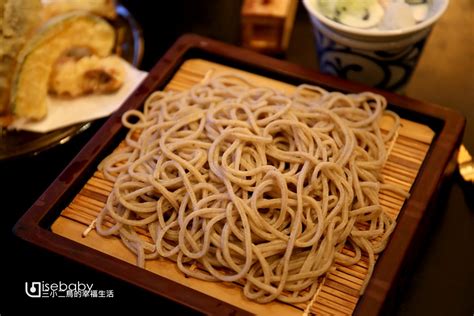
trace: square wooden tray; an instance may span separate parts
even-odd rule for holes
[[[339,314],[372,315],[380,313],[384,303],[396,286],[397,278],[409,255],[419,231],[421,221],[428,216],[429,205],[433,200],[459,144],[464,126],[464,118],[454,111],[321,75],[313,71],[194,35],[185,35],[169,50],[135,92],[105,124],[48,189],[19,221],[14,230],[19,237],[114,276],[204,312],[215,314],[264,314],[273,313],[291,315],[303,314],[304,305],[292,306],[277,302],[264,305],[251,302],[242,297],[237,285],[212,283],[186,278],[174,268],[172,263],[165,261],[155,261],[147,265],[147,271],[133,265],[133,256],[116,240],[106,240],[94,233],[86,238],[81,237],[82,232],[97,214],[110,190],[110,184],[95,171],[98,163],[122,141],[126,132],[120,121],[121,113],[132,108],[140,108],[146,98],[151,92],[162,89],[181,90],[200,80],[209,68],[218,71],[236,71],[248,76],[253,80],[285,90],[291,90],[293,84],[306,83],[316,84],[330,90],[353,92],[369,90],[385,95],[392,109],[402,117],[402,127],[390,153],[384,172],[386,181],[398,184],[407,189],[411,189],[411,197],[405,202],[399,197],[382,192],[381,197],[384,208],[398,218],[398,224],[387,248],[377,260],[376,268],[364,295],[360,299],[356,293],[366,270],[363,261],[359,266],[349,269],[335,266],[326,277],[321,290],[309,310],[321,314]]]

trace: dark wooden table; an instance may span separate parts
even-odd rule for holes
[[[95,315],[99,313],[98,305],[102,305],[112,312],[124,312],[123,306],[136,305],[144,313],[164,313],[173,315],[192,314],[192,310],[160,298],[120,281],[112,279],[80,265],[34,247],[13,236],[11,229],[18,219],[48,186],[100,126],[103,120],[96,122],[92,128],[63,145],[36,156],[0,163],[0,174],[2,181],[0,193],[1,231],[3,250],[1,265],[2,269],[0,315],[17,315],[26,313],[26,305],[34,306],[36,312],[58,314],[73,310]],[[389,312],[393,315],[473,315],[474,308],[474,186],[463,183],[456,174],[444,189],[427,237],[424,241],[415,264],[406,274],[395,305]],[[433,31],[413,77],[406,91],[408,96],[457,109],[467,117],[467,125],[463,143],[474,153],[474,22],[473,18],[474,6],[472,0],[453,0],[446,13]],[[143,27],[145,42],[145,54],[141,69],[149,70],[181,34],[191,32],[238,45],[240,36],[239,17],[241,1],[219,0],[197,1],[193,0],[151,1],[122,0]],[[30,299],[25,294],[25,283],[34,281],[93,283],[95,288],[114,290],[114,298],[90,299]],[[317,68],[314,43],[309,20],[304,9],[300,5],[287,55],[279,57],[312,68]]]

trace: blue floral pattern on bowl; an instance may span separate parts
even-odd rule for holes
[[[315,28],[314,33],[316,37],[317,52],[319,57],[320,71],[327,74],[331,74],[342,78],[366,84],[377,88],[394,91],[402,91],[409,79],[416,65],[426,41],[427,36],[410,45],[391,50],[377,50],[373,51],[354,48],[343,45],[334,41],[326,36],[319,30]]]

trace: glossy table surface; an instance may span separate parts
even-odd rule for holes
[[[0,315],[16,315],[26,311],[26,305],[32,305],[41,313],[61,313],[71,308],[94,315],[99,313],[96,307],[102,305],[112,312],[121,312],[121,307],[132,304],[139,306],[144,313],[166,311],[171,315],[194,314],[192,310],[159,297],[32,246],[18,239],[12,234],[11,229],[18,219],[58,175],[104,121],[100,119],[87,131],[64,144],[38,155],[0,163],[0,172],[2,184],[0,209],[2,213],[1,228],[1,240],[3,245],[1,291],[9,294],[0,301]],[[443,190],[428,235],[424,240],[415,263],[404,277],[404,282],[395,304],[388,312],[393,315],[473,315],[474,308],[474,186],[465,184],[456,173],[453,178]],[[427,43],[419,64],[405,94],[417,99],[453,108],[463,113],[467,120],[464,144],[474,154],[474,2],[470,0],[452,0],[446,13],[435,27]],[[145,42],[145,54],[141,69],[149,70],[176,39],[183,33],[192,32],[237,45],[240,37],[240,1],[221,1],[217,0],[197,1],[188,0],[160,1],[128,1],[123,1],[142,26]],[[78,282],[94,284],[94,288],[114,291],[114,298],[32,299],[25,294],[25,283],[34,281],[57,282]],[[318,69],[310,21],[300,4],[287,54],[279,57],[310,68]]]

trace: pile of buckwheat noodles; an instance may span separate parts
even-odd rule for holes
[[[173,260],[185,275],[205,280],[242,283],[244,296],[262,303],[277,299],[291,304],[311,300],[317,289],[321,278],[335,261],[348,266],[357,263],[363,255],[369,257],[369,279],[374,263],[374,255],[383,250],[395,223],[382,209],[378,196],[382,181],[380,173],[386,158],[386,144],[395,134],[382,135],[378,124],[387,104],[383,97],[372,93],[348,94],[326,91],[318,87],[301,85],[291,97],[274,89],[257,87],[241,76],[227,74],[208,79],[184,92],[154,92],[145,103],[144,111],[130,110],[122,118],[123,124],[130,129],[125,144],[103,161],[99,168],[114,185],[103,210],[97,218],[96,229],[100,235],[119,235],[124,244],[137,256],[138,265],[143,267],[147,259],[163,257]],[[343,255],[340,251],[346,245],[354,250],[355,256]],[[113,225],[106,225],[106,215],[112,219]],[[137,231],[150,233],[148,239]],[[398,116],[389,113],[395,120],[398,125]]]

